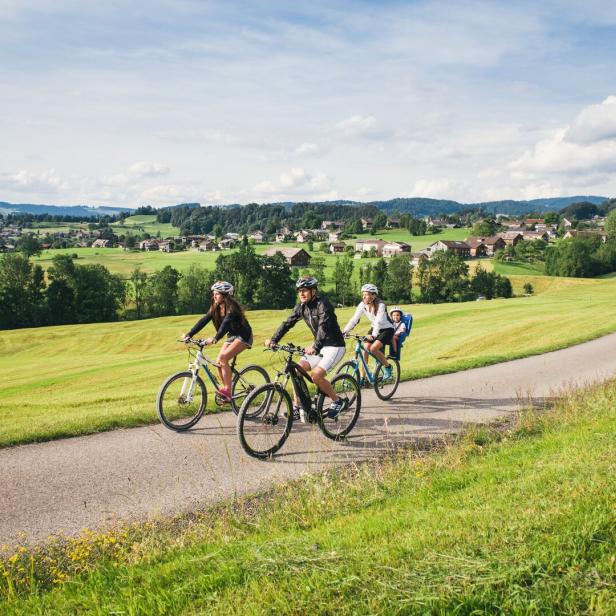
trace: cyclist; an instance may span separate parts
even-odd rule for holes
[[[234,288],[231,283],[224,281],[217,281],[211,286],[212,296],[209,310],[187,333],[180,336],[184,340],[191,338],[211,321],[217,329],[216,335],[205,340],[208,345],[217,343],[224,335],[228,335],[224,345],[217,357],[218,370],[223,386],[216,391],[227,401],[231,401],[231,370],[228,361],[253,345],[252,330],[240,305],[233,297]]]
[[[280,326],[271,339],[265,340],[265,346],[270,347],[275,344],[301,319],[305,321],[314,336],[314,343],[306,349],[304,354],[298,363],[306,371],[312,370],[312,380],[319,389],[332,400],[327,413],[329,418],[334,419],[346,408],[347,401],[339,397],[329,381],[325,378],[327,373],[341,360],[345,353],[345,342],[338,323],[333,306],[326,297],[318,294],[318,282],[314,277],[304,276],[297,280],[296,285],[299,298],[299,302],[294,308],[290,315]],[[300,418],[300,410],[296,400],[293,411],[295,420]]]
[[[376,356],[385,367],[383,377],[388,380],[393,374],[387,358],[382,350],[384,346],[391,343],[394,333],[394,327],[388,316],[385,303],[378,296],[378,289],[376,285],[368,283],[361,286],[362,299],[352,317],[343,329],[343,334],[348,334],[359,322],[363,313],[372,323],[371,334],[366,337],[367,342],[365,345],[366,349]]]

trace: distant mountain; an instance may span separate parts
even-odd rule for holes
[[[558,211],[574,203],[587,202],[597,205],[603,204],[609,198],[598,196],[572,196],[526,200],[510,200],[470,203],[462,203],[457,201],[425,198],[398,198],[382,201],[363,202],[346,200],[340,200],[312,203],[312,205],[359,206],[371,205],[387,213],[397,212],[410,213],[416,216],[428,216],[451,215],[465,210],[481,208],[492,214],[503,214],[518,215],[531,212],[544,213],[550,211]],[[22,212],[24,213],[62,215],[81,217],[93,217],[118,214],[122,212],[134,213],[135,208],[119,206],[89,206],[85,205],[65,206],[25,204],[14,204],[0,201],[0,213]],[[164,207],[164,209],[185,208],[191,209],[200,207],[200,203],[186,203]],[[300,202],[280,202],[267,205],[281,205],[289,209]],[[241,207],[241,204],[228,204],[220,207],[232,208]]]
[[[27,204],[13,204],[5,202],[0,202],[0,209],[6,213],[48,214],[53,215],[83,217],[95,217],[109,215],[116,215],[122,212],[133,212],[134,208],[118,206],[88,206],[84,205],[66,206]]]
[[[574,203],[583,202],[589,202],[595,205],[600,205],[609,199],[607,197],[593,196],[572,196],[518,201],[511,200],[471,203],[460,203],[455,201],[424,198],[399,198],[386,201],[376,201],[369,203],[386,212],[407,212],[417,216],[431,216],[445,214],[454,214],[464,210],[481,208],[492,214],[505,214],[518,215],[533,212],[544,213],[550,211],[557,211]]]

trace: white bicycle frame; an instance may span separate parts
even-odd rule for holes
[[[202,367],[210,379],[215,389],[218,385],[218,381],[212,375],[207,365],[208,364],[218,368],[218,364],[201,353],[201,349],[198,349],[195,356],[195,361],[188,364],[188,369],[192,374],[192,379],[186,378],[185,377],[179,397],[189,403],[192,402],[194,389],[200,367]]]

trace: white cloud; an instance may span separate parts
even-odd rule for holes
[[[549,176],[562,176],[574,181],[578,185],[589,185],[608,174],[616,172],[616,97],[610,96],[599,105],[591,105],[580,112],[569,127],[560,128],[546,138],[541,140],[510,164],[513,179],[522,180],[534,180],[542,178],[547,181]]]
[[[376,119],[373,115],[368,116],[354,115],[337,123],[335,126],[337,133],[341,136],[353,138],[356,137],[369,137],[376,134]]]
[[[314,143],[303,143],[295,149],[294,153],[299,156],[312,155],[316,155],[320,153],[320,149],[318,145]]]
[[[128,171],[130,175],[137,177],[156,177],[169,174],[169,168],[163,165],[149,162],[140,161],[133,164]]]
[[[566,140],[576,143],[590,143],[598,141],[616,139],[616,96],[609,96],[601,103],[597,105],[592,105],[582,110],[575,119],[566,134]]]
[[[37,195],[48,193],[55,194],[62,190],[68,188],[68,183],[60,178],[54,168],[37,173],[23,169],[14,173],[0,173],[0,188],[12,191],[30,193]]]
[[[290,172],[280,174],[278,181],[266,180],[258,183],[253,189],[254,193],[266,198],[278,199],[297,198],[302,199],[307,198],[319,200],[324,199],[332,199],[337,197],[337,193],[334,189],[332,179],[323,172],[318,172],[314,174],[306,172],[303,168],[293,168]]]

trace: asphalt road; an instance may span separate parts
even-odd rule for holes
[[[392,401],[385,403],[364,389],[362,414],[354,432],[344,443],[334,443],[323,436],[318,428],[296,423],[287,442],[271,462],[251,459],[241,449],[235,431],[235,416],[229,412],[204,417],[191,432],[178,434],[159,425],[116,431],[0,450],[0,543],[15,543],[25,533],[28,541],[41,542],[52,533],[75,534],[85,528],[103,528],[120,520],[138,520],[190,510],[221,500],[267,488],[274,483],[336,465],[371,458],[419,438],[432,437],[457,431],[470,422],[484,422],[510,413],[531,402],[541,406],[565,387],[601,381],[616,375],[616,333],[568,349],[493,366],[403,383]]]

